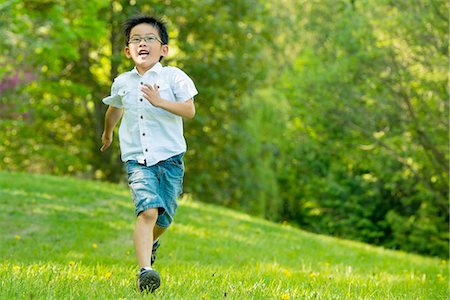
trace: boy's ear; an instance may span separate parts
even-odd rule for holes
[[[161,48],[161,53],[160,51],[161,56],[165,56],[164,57],[168,55],[169,51],[169,46],[167,45],[162,45]]]
[[[124,53],[127,58],[131,58],[130,50],[128,46],[127,45],[124,49]]]

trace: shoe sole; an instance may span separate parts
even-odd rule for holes
[[[139,275],[138,284],[138,290],[141,292],[148,292],[153,293],[160,285],[160,277],[158,272],[154,270],[149,270],[144,272]]]

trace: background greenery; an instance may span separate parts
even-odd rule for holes
[[[184,123],[189,149],[186,158],[185,191],[200,201],[219,204],[277,221],[288,221],[310,231],[344,237],[393,248],[442,257],[448,257],[448,187],[449,177],[447,76],[448,72],[448,2],[443,0],[387,0],[319,1],[247,0],[213,1],[207,0],[123,1],[5,0],[0,5],[0,170],[61,174],[112,181],[124,181],[117,140],[112,150],[99,154],[105,107],[100,100],[109,94],[112,79],[133,66],[123,56],[122,21],[138,12],[161,15],[167,20],[170,32],[170,55],[164,62],[181,68],[192,77],[200,93],[196,99],[197,117]]]

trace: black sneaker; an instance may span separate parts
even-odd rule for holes
[[[154,270],[149,270],[142,268],[139,273],[138,275],[137,282],[137,287],[139,292],[147,292],[153,293],[160,285],[160,276],[158,272]]]
[[[159,241],[156,241],[153,245],[152,249],[151,258],[151,265],[153,266],[154,263],[156,259],[156,252],[160,245]]]

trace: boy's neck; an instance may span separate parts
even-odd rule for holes
[[[158,62],[157,62],[153,64],[147,68],[141,68],[137,66],[136,65],[136,69],[141,76],[145,74],[148,70],[152,69]]]

